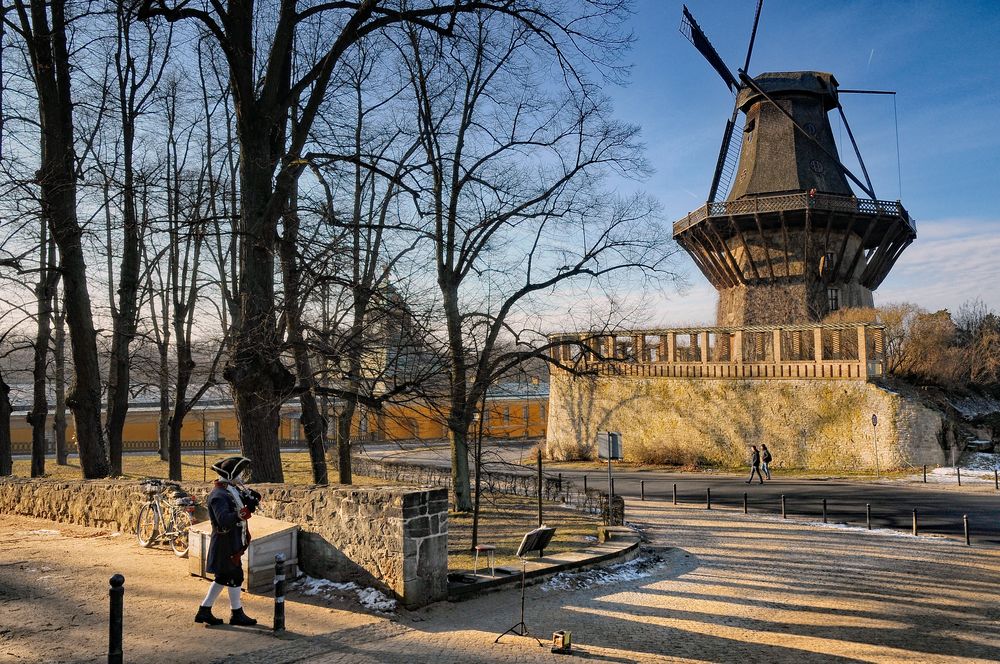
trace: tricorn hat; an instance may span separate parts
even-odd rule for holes
[[[223,480],[231,481],[239,477],[239,475],[248,469],[251,461],[248,457],[234,456],[220,460],[213,464],[212,469],[219,474]]]

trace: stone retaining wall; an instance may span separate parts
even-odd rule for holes
[[[300,525],[299,550],[300,569],[311,576],[341,580],[351,579],[390,591],[407,607],[418,607],[447,597],[447,489],[305,487],[278,485],[253,485],[263,495],[260,514]],[[144,498],[136,481],[90,480],[69,481],[61,480],[5,478],[0,479],[0,512],[17,514],[131,533]],[[184,483],[184,488],[198,499],[204,516],[204,499],[210,487],[203,483]]]
[[[825,380],[742,380],[574,376],[556,369],[550,376],[550,411],[546,444],[548,455],[556,460],[593,457],[597,431],[622,431],[625,460],[666,463],[698,463],[734,465],[747,464],[749,445],[767,443],[778,465],[817,468],[872,469],[876,466],[876,447],[871,420],[873,414],[878,414],[877,460],[882,469],[945,463],[947,448],[955,443],[943,414],[921,403],[918,399],[869,382]]]

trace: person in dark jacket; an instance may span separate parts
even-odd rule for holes
[[[769,481],[771,480],[771,475],[769,469],[769,465],[772,460],[772,456],[766,445],[767,444],[761,444],[761,471],[764,477]]]
[[[755,445],[751,446],[752,451],[751,460],[751,471],[750,478],[745,482],[749,484],[752,482],[755,472],[761,484],[763,483],[763,477],[760,471],[760,453]]]
[[[216,576],[197,612],[195,622],[210,626],[222,624],[223,620],[214,616],[211,609],[222,589],[227,587],[231,606],[230,625],[253,626],[258,622],[247,616],[242,608],[241,588],[244,578],[241,557],[246,550],[250,540],[247,522],[251,516],[251,510],[244,505],[237,485],[240,475],[248,469],[250,460],[244,457],[236,456],[221,460],[211,467],[220,476],[208,498],[208,509],[212,532],[206,570]]]

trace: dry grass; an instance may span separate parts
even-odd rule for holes
[[[518,563],[515,553],[524,534],[537,526],[537,502],[523,496],[492,495],[485,498],[481,510],[479,528],[479,543],[496,545],[496,565],[509,565]],[[543,517],[546,525],[556,527],[556,534],[546,553],[555,553],[579,549],[591,543],[587,538],[596,536],[596,526],[601,522],[597,516],[560,506],[555,503],[543,502]],[[474,554],[470,552],[472,531],[472,514],[450,513],[449,518],[449,570],[472,570]],[[484,566],[484,557],[480,556],[480,567]]]
[[[127,479],[136,479],[144,477],[168,478],[168,464],[156,455],[124,455],[123,460],[123,477]],[[312,473],[308,452],[285,452],[281,455],[285,481],[288,485],[312,485]],[[216,460],[227,455],[216,452],[204,458],[198,453],[182,454],[182,477],[184,481],[197,482],[204,478],[210,481],[216,478],[211,466]],[[72,457],[66,466],[58,466],[53,459],[46,459],[46,477],[57,479],[82,479],[82,474],[78,459]],[[13,475],[21,477],[30,477],[30,461],[26,459],[14,460]],[[391,481],[354,475],[354,485],[364,486],[392,484]],[[331,478],[336,478],[336,472],[331,466],[329,470]]]

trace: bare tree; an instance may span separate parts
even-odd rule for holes
[[[445,45],[418,28],[408,30],[404,53],[417,110],[417,122],[427,163],[421,207],[434,243],[434,262],[442,300],[449,359],[448,425],[452,447],[452,471],[456,510],[472,510],[469,489],[469,433],[475,410],[493,381],[521,362],[540,355],[537,330],[534,335],[525,322],[533,299],[580,278],[596,285],[611,274],[623,280],[630,272],[670,277],[668,261],[676,249],[655,217],[656,205],[642,194],[619,200],[601,186],[601,179],[612,172],[624,177],[641,176],[645,170],[634,127],[611,121],[604,101],[584,79],[567,76],[563,87],[547,77],[532,28],[503,16],[478,15],[456,23],[457,40]]]
[[[25,41],[36,88],[41,132],[38,177],[43,217],[59,250],[60,268],[65,294],[64,303],[74,362],[75,382],[66,402],[74,413],[83,475],[87,478],[107,477],[109,468],[101,420],[101,379],[84,250],[81,240],[82,230],[77,218],[77,168],[74,141],[73,106],[67,33],[66,0],[37,1],[27,4],[22,0],[13,0],[18,23],[10,23]]]

